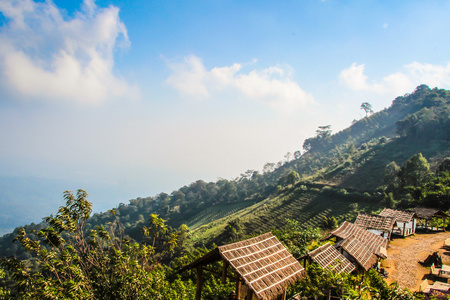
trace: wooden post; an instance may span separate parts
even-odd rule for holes
[[[403,237],[406,237],[406,223],[402,223],[404,224],[403,227]]]
[[[287,294],[286,290],[285,290],[282,295],[281,298],[281,300],[286,300],[287,298]]]
[[[239,278],[236,283],[236,299],[240,299],[241,285],[241,279]]]
[[[227,271],[228,265],[229,265],[227,261],[225,260],[223,260],[222,277],[221,283],[224,284],[226,283]]]
[[[197,265],[197,281],[196,296],[196,300],[201,300],[201,294],[203,281],[202,278],[202,268],[200,264],[198,267]]]
[[[253,296],[253,290],[248,287],[247,292],[246,300],[252,300]]]

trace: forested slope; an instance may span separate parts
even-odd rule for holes
[[[370,212],[381,206],[386,197],[386,192],[394,192],[395,196],[402,197],[398,191],[386,189],[383,181],[387,164],[394,162],[399,167],[415,154],[422,153],[434,170],[444,157],[450,156],[450,91],[420,85],[413,93],[397,97],[389,108],[367,116],[353,123],[350,127],[335,134],[326,126],[319,128],[316,136],[305,140],[302,154],[300,150],[277,163],[267,163],[261,172],[249,170],[234,179],[220,179],[215,182],[197,181],[169,193],[129,200],[129,204],[121,204],[114,209],[115,216],[109,212],[94,214],[86,223],[86,231],[112,221],[116,216],[123,226],[124,235],[137,241],[143,240],[142,227],[147,224],[151,213],[158,214],[171,228],[179,228],[183,223],[188,225],[195,244],[215,242],[220,243],[227,239],[225,230],[229,222],[240,219],[242,223],[242,233],[251,234],[281,226],[286,218],[300,220],[304,226],[320,226],[324,218],[334,216],[338,221],[349,220],[354,217],[356,210],[363,209]],[[23,253],[19,246],[11,243],[17,232],[17,228],[15,232],[0,238],[0,256]],[[43,224],[26,225],[27,232],[42,228]]]

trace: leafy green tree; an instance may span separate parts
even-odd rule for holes
[[[0,300],[4,300],[9,299],[11,298],[11,294],[9,289],[6,287],[0,286]],[[0,282],[4,280],[5,276],[5,273],[3,269],[1,267],[0,270]]]
[[[331,131],[332,133],[331,126],[332,125],[326,125],[324,126],[318,126],[318,128],[320,129],[316,130],[316,136],[322,139],[326,138],[331,136]]]
[[[401,288],[395,283],[388,285],[379,275],[376,271],[372,269],[363,276],[361,274],[356,276],[342,272],[338,274],[328,269],[322,269],[318,264],[312,264],[307,266],[307,271],[308,275],[306,279],[300,281],[289,289],[289,293],[293,295],[297,294],[302,299],[329,299],[329,296],[340,299],[390,299],[407,300],[420,299],[410,291]]]
[[[275,229],[271,230],[274,235],[279,239],[294,256],[298,258],[302,256],[308,252],[309,247],[312,243],[317,242],[321,235],[321,232],[319,228],[315,228],[301,229],[298,221],[291,219],[286,219],[286,225],[281,229]]]
[[[225,233],[224,231],[225,238],[225,242],[231,243],[239,241],[243,237],[244,233],[243,231],[244,229],[244,225],[240,219],[236,218],[228,222],[225,228]]]
[[[387,190],[391,191],[396,189],[399,185],[400,184],[399,175],[401,168],[397,164],[395,161],[393,161],[387,165],[384,171],[383,178],[383,183],[387,188]]]
[[[333,229],[338,227],[338,223],[335,217],[333,216],[330,217],[324,216],[323,221],[323,227],[326,229]]]
[[[295,184],[299,179],[300,181],[300,176],[296,171],[292,171],[287,175],[286,179],[286,183],[289,184]]]
[[[425,182],[430,178],[431,174],[430,166],[428,162],[424,156],[420,153],[413,156],[409,159],[406,162],[401,168],[399,173],[400,183],[402,187],[411,186],[417,186]]]
[[[395,202],[394,197],[392,192],[388,192],[390,193],[384,193],[383,202],[382,200],[382,205],[383,205],[388,208],[394,208],[395,204]]]
[[[1,265],[10,271],[15,282],[15,291],[18,297],[26,299],[184,299],[193,297],[193,282],[178,282],[170,283],[166,277],[167,270],[157,263],[155,250],[153,246],[143,244],[139,245],[121,237],[122,230],[116,219],[105,227],[100,226],[86,234],[84,229],[91,212],[91,203],[87,201],[87,193],[79,189],[75,197],[71,191],[63,193],[67,204],[60,208],[55,216],[51,215],[45,219],[46,227],[37,233],[39,239],[31,239],[23,229],[19,230],[16,240],[29,252],[36,256],[38,270],[34,271],[23,261],[13,258],[3,259]],[[158,217],[153,217],[154,233],[161,234],[165,225]],[[170,236],[168,244],[169,249],[173,249],[176,245],[176,241]],[[147,230],[148,235],[152,234]],[[115,210],[110,213],[115,214]]]
[[[447,158],[444,158],[437,168],[436,170],[436,174],[439,176],[441,174],[446,173],[444,172],[450,173],[450,157],[445,157]]]
[[[416,204],[421,205],[432,207],[438,207],[443,210],[447,210],[450,209],[450,174],[446,173],[441,173],[441,176],[431,178],[430,180],[418,186],[412,186],[407,189],[410,193]]]
[[[360,108],[364,110],[366,114],[366,118],[368,115],[369,114],[373,114],[374,112],[372,108],[372,105],[368,102],[364,102],[362,103]]]
[[[348,152],[351,156],[352,155],[356,152],[356,149],[353,143],[351,143],[348,148],[347,150],[347,154]]]

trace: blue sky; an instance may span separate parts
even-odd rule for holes
[[[96,1],[59,1],[1,0],[0,5],[0,162],[0,177],[5,187],[0,195],[0,206],[8,204],[8,210],[18,211],[26,204],[31,213],[18,222],[36,220],[55,210],[54,204],[60,205],[63,189],[87,189],[96,211],[103,211],[129,199],[154,195],[160,192],[170,192],[197,179],[214,181],[219,177],[233,179],[248,169],[261,169],[265,163],[282,161],[285,154],[301,149],[304,139],[313,136],[317,126],[330,124],[335,133],[365,115],[360,109],[361,102],[370,101],[375,111],[388,107],[395,97],[412,91],[419,83],[441,88],[450,88],[449,19],[450,1]],[[11,182],[31,182],[26,193]],[[5,212],[0,218],[0,226],[8,216]]]

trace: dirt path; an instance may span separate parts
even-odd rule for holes
[[[387,251],[388,258],[381,264],[389,274],[388,283],[398,282],[401,287],[410,289],[412,291],[418,290],[421,283],[429,273],[429,269],[419,264],[419,261],[424,261],[431,253],[438,251],[441,256],[444,263],[450,264],[450,251],[443,249],[444,240],[450,237],[450,232],[442,232],[438,233],[430,233],[426,234],[418,233],[416,235],[405,238],[397,238],[392,240]]]

